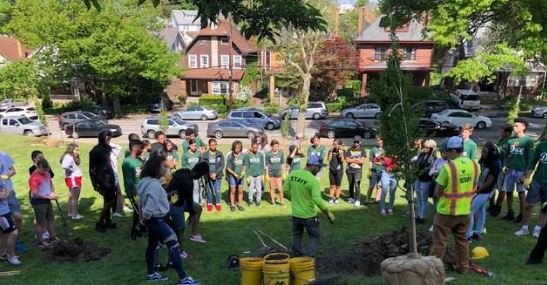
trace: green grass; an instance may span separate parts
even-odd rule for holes
[[[3,284],[146,284],[143,280],[146,272],[144,258],[145,238],[134,242],[128,239],[131,218],[116,219],[119,229],[102,234],[94,232],[94,224],[103,200],[92,190],[88,177],[84,174],[81,213],[87,217],[79,222],[68,221],[76,236],[112,249],[112,253],[99,261],[74,264],[50,262],[43,252],[31,246],[29,252],[20,256],[24,264],[17,269],[5,263],[0,263],[0,271],[21,270],[21,275],[10,277],[0,277]],[[232,254],[238,254],[259,248],[260,244],[253,232],[258,227],[289,247],[291,233],[290,208],[275,207],[267,204],[260,208],[246,208],[245,212],[231,213],[224,208],[222,213],[204,213],[200,232],[209,243],[203,245],[183,240],[184,248],[192,255],[192,259],[184,262],[185,269],[202,284],[239,284],[239,273],[226,270],[226,258]],[[524,260],[536,241],[531,238],[516,238],[512,233],[519,227],[515,224],[489,218],[487,222],[488,233],[480,244],[487,247],[491,256],[479,263],[497,274],[494,279],[471,274],[465,276],[449,273],[457,279],[452,284],[547,284],[546,265],[530,267],[523,265]],[[344,253],[358,254],[360,241],[395,230],[407,225],[405,201],[398,196],[395,216],[386,218],[380,216],[377,205],[357,210],[345,203],[332,207],[338,221],[333,225],[322,220],[321,230],[323,235],[320,256]],[[23,208],[24,219],[23,238],[27,245],[32,245],[31,227],[33,216],[27,197],[27,169],[30,164],[30,152],[35,149],[43,150],[56,172],[55,185],[61,196],[61,206],[66,209],[66,190],[58,160],[65,147],[49,148],[40,143],[40,139],[0,135],[0,149],[11,154],[15,160],[18,173],[14,178],[17,193]],[[338,284],[382,284],[382,278],[366,278],[362,276],[340,274]],[[82,144],[83,173],[87,173],[88,151],[93,146]],[[61,219],[56,216],[57,231],[62,235]],[[173,280],[176,276],[171,269],[167,274]],[[335,277],[318,272],[318,277]],[[323,177],[323,185],[327,185],[327,177]],[[221,149],[226,150],[228,146],[223,145]],[[173,281],[161,284],[173,284]],[[533,222],[538,218],[534,215]]]

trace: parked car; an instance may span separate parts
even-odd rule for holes
[[[9,108],[3,112],[0,113],[0,117],[7,117],[24,116],[31,119],[32,120],[37,120],[38,118],[35,108],[30,106],[22,106],[18,107],[13,107]]]
[[[533,117],[546,118],[547,118],[547,106],[544,106],[540,107],[535,107],[531,110],[531,114]]]
[[[420,102],[413,105],[412,108],[414,110],[420,110],[423,112],[423,116],[427,118],[431,117],[432,114],[440,112],[450,108],[449,103],[443,100],[426,100],[421,102]]]
[[[78,121],[73,125],[68,125],[65,129],[65,134],[75,139],[83,137],[97,137],[100,132],[104,130],[110,130],[113,137],[118,137],[122,135],[122,131],[120,125],[109,124],[104,121],[100,120],[86,120],[82,121]]]
[[[323,123],[320,125],[319,134],[321,137],[334,138],[342,138],[353,137],[358,135],[366,139],[374,138],[377,132],[377,131],[374,127],[369,127],[363,122],[358,121],[354,119],[344,118],[340,118],[334,120],[327,123]]]
[[[263,126],[264,129],[270,130],[280,128],[281,124],[280,120],[267,115],[262,111],[258,109],[254,108],[245,108],[241,109],[233,110],[228,114],[227,119],[237,120],[242,121],[240,120],[245,120],[254,122],[255,124]]]
[[[23,107],[29,104],[27,103],[29,102],[22,100],[17,100],[10,98],[8,98],[1,101],[0,102],[0,110],[6,110],[13,107]]]
[[[168,119],[168,128],[163,132],[168,136],[175,136],[179,137],[183,139],[186,138],[185,131],[190,128],[193,129],[197,136],[199,129],[196,123],[189,123],[182,120],[176,117],[171,117],[171,115]],[[141,131],[142,135],[151,138],[155,138],[155,133],[161,130],[160,123],[160,117],[155,116],[145,119],[141,125]]]
[[[0,132],[5,133],[22,134],[28,136],[37,136],[48,135],[49,132],[46,126],[41,123],[42,122],[32,120],[24,116],[15,116],[13,117],[3,117],[0,121]]]
[[[161,112],[162,109],[169,111],[173,109],[174,104],[171,100],[167,98],[163,98],[163,100],[161,99],[156,99],[152,101],[149,105],[149,112],[153,113],[157,113]]]
[[[63,113],[58,116],[59,124],[59,126],[63,131],[67,126],[75,124],[82,121],[95,120],[101,120],[107,123],[107,119],[104,117],[88,111],[73,111],[71,112],[67,112]]]
[[[217,119],[218,115],[217,112],[211,109],[206,107],[196,106],[189,107],[186,111],[184,111],[174,112],[174,116],[179,118],[183,120],[213,120]]]
[[[264,133],[264,129],[255,126],[243,120],[233,120],[227,119],[221,121],[208,124],[207,135],[209,137],[214,137],[219,139],[223,137],[240,137],[252,139],[258,135]]]
[[[431,119],[437,122],[445,124],[450,123],[459,127],[462,127],[466,124],[470,124],[475,127],[479,129],[487,128],[492,126],[492,121],[488,117],[475,115],[465,110],[457,109],[448,109],[438,113],[432,114]]]
[[[450,96],[455,103],[457,104],[458,108],[470,110],[476,110],[480,109],[480,90],[478,86],[472,86],[469,84],[464,84],[459,88],[450,93]]]
[[[379,105],[371,103],[366,103],[357,106],[344,109],[341,112],[341,117],[354,119],[355,118],[374,118],[379,119],[382,111]]]
[[[446,137],[450,136],[454,136],[459,134],[460,128],[454,124],[448,123],[440,123],[428,118],[421,118],[418,123],[418,127],[425,135],[430,136]]]
[[[323,119],[327,117],[329,113],[327,107],[325,103],[320,101],[315,102],[308,102],[305,118],[308,119],[312,119],[316,120]],[[282,120],[285,116],[290,115],[290,119],[298,119],[300,108],[294,105],[280,111],[279,115]]]

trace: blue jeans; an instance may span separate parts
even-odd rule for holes
[[[385,203],[385,201],[388,191],[390,196],[389,199],[389,210],[393,210],[394,203],[395,199],[395,194],[397,185],[397,181],[392,174],[387,173],[389,172],[384,171],[382,172],[381,181],[381,186],[382,190],[380,202],[380,209],[382,210],[386,210]]]
[[[522,171],[510,169],[506,174],[504,180],[504,191],[507,192],[513,192],[516,186],[517,193],[518,192],[525,192],[524,185],[523,186],[524,176],[524,172]]]
[[[148,274],[151,274],[155,272],[156,254],[156,249],[161,242],[166,245],[168,250],[170,259],[180,279],[184,279],[187,275],[182,265],[182,261],[180,255],[180,250],[178,241],[176,235],[168,225],[163,217],[156,218],[150,218],[146,223],[148,230],[148,244],[145,255],[147,266]]]
[[[486,206],[492,193],[486,193],[484,194],[477,194],[473,199],[471,206],[471,213],[470,222],[467,234],[468,238],[472,236],[473,232],[480,235],[483,231],[486,219]]]
[[[221,199],[220,188],[221,190],[221,184],[222,180],[218,178],[215,180],[210,180],[207,189],[207,201],[208,205],[213,203],[213,198],[216,205],[220,205]]]
[[[317,248],[320,240],[320,236],[319,217],[314,217],[305,219],[303,218],[292,217],[292,243],[293,241],[292,249],[293,255],[297,257],[304,255],[314,257],[317,251]],[[308,249],[304,252],[302,248],[302,244],[304,229],[308,232]]]
[[[417,203],[417,214],[418,218],[425,219],[427,213],[428,203],[429,193],[432,181],[417,181],[416,184],[415,191],[416,189]]]

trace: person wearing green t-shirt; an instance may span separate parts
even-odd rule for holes
[[[534,142],[530,136],[526,135],[526,131],[528,127],[528,122],[521,118],[514,119],[513,130],[514,136],[510,138],[504,151],[505,156],[505,177],[503,186],[503,190],[498,197],[497,205],[501,206],[503,200],[507,195],[507,214],[502,218],[505,220],[521,223],[525,206],[525,195],[524,180],[525,172],[527,171],[532,160],[533,154]],[[513,191],[516,188],[520,202],[520,214],[515,218],[513,208]]]
[[[295,170],[297,170],[301,169],[301,162],[304,155],[302,152],[302,136],[300,135],[296,135],[296,137],[295,141],[291,143],[289,147],[286,164],[289,169],[289,173]]]
[[[188,140],[189,146],[188,150],[183,153],[181,158],[182,162],[182,168],[193,169],[196,164],[201,161],[201,154],[197,148],[196,141],[192,139]],[[193,198],[195,203],[201,204],[203,197],[203,193],[201,193],[201,189],[199,185],[199,181],[194,179],[193,184]]]
[[[189,128],[185,130],[185,132],[186,138],[183,140],[182,145],[182,152],[184,153],[188,151],[189,147],[189,142],[190,140],[194,140],[200,153],[203,153],[207,148],[206,144],[203,142],[201,138],[196,136],[194,129],[190,128]]]
[[[467,157],[474,160],[478,160],[478,149],[477,144],[469,137],[472,135],[474,128],[469,124],[465,124],[462,129],[460,134],[463,140],[464,140],[463,147],[464,153],[463,151],[463,156]]]
[[[369,187],[367,193],[367,203],[371,203],[379,200],[372,198],[373,190],[375,190],[379,193],[378,185],[381,181],[382,173],[385,168],[380,159],[374,159],[381,157],[385,154],[385,150],[383,148],[384,143],[382,137],[376,137],[376,146],[371,149],[370,152],[369,159],[371,163],[370,171],[368,176],[369,178]],[[379,195],[375,195],[378,197],[379,198]]]
[[[274,139],[270,144],[272,150],[265,154],[265,159],[267,171],[267,175],[269,179],[270,197],[272,205],[276,205],[275,194],[275,190],[279,191],[279,200],[281,205],[284,206],[283,187],[282,177],[283,177],[285,172],[284,165],[284,153],[280,150],[278,141]]]
[[[251,147],[249,151],[246,155],[244,160],[244,164],[246,167],[246,174],[248,178],[249,182],[248,195],[248,199],[249,205],[253,204],[255,200],[253,199],[256,193],[256,206],[259,207],[261,203],[263,185],[264,165],[265,165],[264,154],[258,151],[258,144],[255,140],[251,143]]]
[[[242,152],[242,142],[238,140],[235,140],[232,145],[231,152],[227,155],[226,162],[226,170],[228,178],[230,189],[230,209],[232,212],[236,210],[236,206],[239,211],[244,211],[243,204],[243,188],[244,174],[246,170],[246,167],[244,163],[244,158],[245,156]],[[237,191],[237,205],[235,202],[235,197]]]
[[[137,186],[139,182],[140,173],[144,163],[141,157],[143,151],[144,145],[142,141],[138,140],[131,140],[129,144],[130,155],[123,160],[122,167],[122,173],[124,182],[124,186],[125,192],[133,208],[133,221],[135,226],[138,221],[138,206],[136,203],[135,197],[137,194]]]
[[[312,159],[317,158],[321,164],[322,168],[324,165],[324,160],[327,154],[326,148],[322,145],[320,143],[320,136],[317,134],[310,139],[310,143],[312,144],[307,150],[307,156],[308,160]],[[317,179],[321,182],[321,176],[322,172],[321,170],[316,174]]]
[[[140,139],[139,135],[135,133],[132,133],[128,135],[128,139],[129,143],[134,140],[140,140]],[[128,148],[127,148],[124,153],[124,158],[130,156],[131,150]]]
[[[529,234],[528,224],[530,220],[533,209],[539,202],[543,203],[547,202],[547,128],[546,126],[544,133],[540,138],[540,143],[536,146],[534,154],[526,173],[525,183],[528,186],[529,190],[526,196],[526,207],[522,223],[521,229],[514,234],[518,236],[525,236]],[[534,238],[539,238],[542,226],[545,223],[546,213],[541,212],[538,223],[535,227],[532,234]],[[533,178],[531,178],[533,171],[534,173]]]
[[[320,235],[319,220],[316,209],[317,206],[327,217],[332,224],[335,220],[335,216],[329,211],[327,203],[321,198],[321,185],[315,176],[321,169],[322,163],[316,155],[307,161],[306,169],[300,170],[296,170],[290,173],[284,184],[284,188],[290,196],[292,203],[292,254],[296,257],[304,255],[314,257],[320,240]],[[308,246],[306,252],[303,251],[302,246],[303,232],[305,228],[308,234]]]
[[[220,150],[217,149],[217,143],[216,139],[209,139],[209,149],[203,153],[202,160],[208,162],[209,166],[209,180],[207,190],[207,208],[208,212],[211,212],[214,204],[217,211],[220,212],[222,207],[221,206],[221,195],[220,190],[222,182],[222,177],[224,170],[225,166],[225,162],[223,154]]]

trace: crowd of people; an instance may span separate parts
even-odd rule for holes
[[[112,136],[108,130],[99,133],[98,144],[89,152],[89,177],[94,190],[103,195],[103,208],[95,227],[101,233],[118,227],[111,218],[127,211],[120,185],[123,177],[123,189],[134,213],[133,218],[132,236],[137,237],[145,228],[148,236],[146,258],[149,280],[165,280],[157,269],[160,244],[168,248],[170,264],[177,270],[181,284],[199,284],[184,271],[181,260],[188,256],[180,244],[187,222],[191,227],[189,240],[200,243],[208,242],[199,234],[199,223],[202,212],[222,211],[221,185],[224,178],[229,186],[227,203],[231,212],[244,211],[246,207],[262,207],[263,193],[268,190],[267,202],[273,206],[285,207],[285,195],[290,195],[293,217],[293,251],[295,255],[315,256],[319,235],[319,225],[315,206],[319,207],[331,221],[336,220],[329,208],[341,202],[344,173],[349,187],[346,202],[360,208],[362,203],[371,204],[378,203],[380,215],[393,216],[396,191],[399,186],[397,159],[386,155],[382,138],[378,137],[373,148],[368,153],[362,146],[362,138],[356,137],[347,149],[341,140],[335,139],[330,147],[323,146],[318,135],[312,137],[306,148],[302,136],[297,135],[285,150],[276,139],[269,141],[265,135],[253,138],[246,149],[243,141],[235,140],[226,156],[219,148],[215,138],[205,143],[189,128],[180,148],[162,133],[157,131],[154,144],[134,134],[129,135],[129,146],[123,157],[121,177],[118,172],[118,163],[123,149],[110,141]],[[432,225],[434,244],[430,253],[442,257],[446,249],[446,242],[450,232],[455,235],[459,272],[468,271],[468,243],[481,239],[486,232],[486,215],[499,216],[503,201],[507,202],[507,212],[503,219],[520,223],[521,227],[515,234],[520,237],[530,234],[529,225],[535,204],[547,202],[547,133],[543,133],[537,144],[526,133],[528,125],[524,119],[516,119],[513,125],[502,128],[498,143],[487,142],[479,153],[477,145],[470,137],[473,131],[472,126],[463,126],[460,136],[448,139],[438,147],[434,140],[416,141],[417,155],[412,159],[416,180],[408,185],[414,188],[417,197],[407,197],[416,201],[416,223],[426,224],[430,199],[434,205]],[[52,181],[55,174],[41,151],[32,151],[32,165],[29,169],[29,197],[34,213],[34,229],[37,247],[47,247],[58,240],[54,228],[53,204],[59,197]],[[22,264],[16,253],[16,247],[24,247],[19,238],[21,227],[21,212],[11,179],[16,173],[13,159],[6,152],[0,152],[0,227],[2,231],[0,242],[0,258],[14,265]],[[79,210],[79,201],[82,185],[81,159],[78,145],[73,143],[68,145],[60,160],[68,192],[67,215],[74,220],[84,219]],[[532,231],[533,237],[538,238],[545,222],[544,211]],[[321,178],[328,174],[329,188],[326,202],[322,197]],[[302,237],[304,228],[308,232],[310,244],[306,250],[302,249]],[[514,214],[513,193],[516,189],[519,199],[519,215]],[[362,182],[365,173],[368,180],[366,196],[361,198]],[[536,264],[540,258],[536,256],[528,261]],[[248,193],[244,206],[245,187]]]

